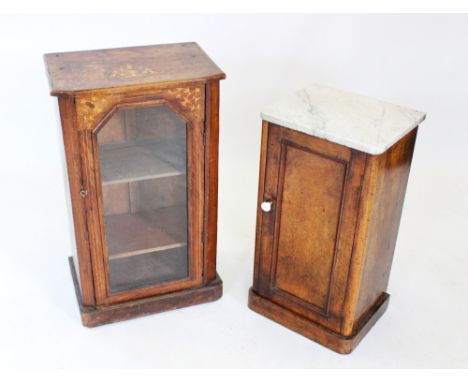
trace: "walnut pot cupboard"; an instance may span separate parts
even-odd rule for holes
[[[390,295],[386,292],[416,137],[418,123],[425,118],[425,114],[317,85],[299,91],[296,95],[275,104],[262,114],[263,118],[253,286],[249,290],[249,308],[339,353],[348,353],[352,351],[387,308]],[[344,139],[356,145],[381,152],[370,153],[335,142]],[[371,132],[378,132],[376,141],[381,147],[372,146]],[[394,141],[387,147],[383,146],[385,134]],[[359,128],[367,129],[368,133],[360,135]],[[376,122],[374,115],[385,117]],[[394,131],[402,136],[395,139]]]
[[[69,181],[76,242],[76,256],[69,259],[83,324],[89,327],[219,299],[222,294],[222,282],[216,272],[219,80],[226,76],[195,42],[116,49],[46,54],[45,59],[52,94],[58,98]]]

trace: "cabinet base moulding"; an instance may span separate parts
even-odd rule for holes
[[[83,305],[73,258],[69,256],[69,263],[70,267],[83,325],[88,327],[92,327],[148,315],[203,303],[215,301],[222,296],[222,281],[218,275],[210,284],[197,288],[179,291],[157,296],[139,299],[117,304],[95,308],[89,308]]]
[[[248,305],[250,309],[314,341],[338,353],[343,354],[350,354],[386,310],[388,306],[390,295],[384,292],[362,320],[356,331],[350,336],[343,336],[328,329],[271,301],[259,295],[251,288],[249,291],[249,300]]]

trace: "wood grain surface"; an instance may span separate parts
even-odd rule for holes
[[[135,86],[152,84],[173,83],[184,81],[224,79],[225,75],[218,67],[194,41],[184,43],[134,47],[46,54],[44,58],[46,63],[52,95],[112,88],[123,88]]]
[[[264,121],[261,157],[253,287],[249,299],[249,306],[254,310],[340,353],[350,353],[386,309],[389,296],[386,292],[416,136],[417,128],[409,133],[383,154],[375,156]],[[272,202],[271,212],[263,212],[259,206],[263,200]]]

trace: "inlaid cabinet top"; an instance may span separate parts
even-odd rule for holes
[[[261,115],[263,120],[346,146],[374,155],[381,154],[414,128],[425,119],[425,113],[371,98],[315,84],[302,89],[292,95],[279,100],[265,107]]]
[[[46,54],[44,57],[48,73],[52,96],[83,91],[92,91],[110,88],[148,85],[166,83],[177,83],[198,80],[221,79],[226,77],[221,70],[196,43],[192,42],[184,43],[122,48]]]

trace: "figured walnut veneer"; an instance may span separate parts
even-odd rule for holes
[[[386,309],[389,296],[386,291],[416,136],[416,128],[381,155],[372,155],[264,121],[263,126],[255,257],[254,281],[249,296],[249,306],[254,310],[340,353],[350,353]],[[263,212],[260,205],[263,200],[272,201],[272,211]]]
[[[219,81],[226,76],[195,42],[51,54],[44,55],[52,95],[58,97],[67,165],[75,232],[77,255],[71,264],[83,322],[87,327],[218,299],[222,293],[222,283],[216,272],[217,205],[219,114]]]

